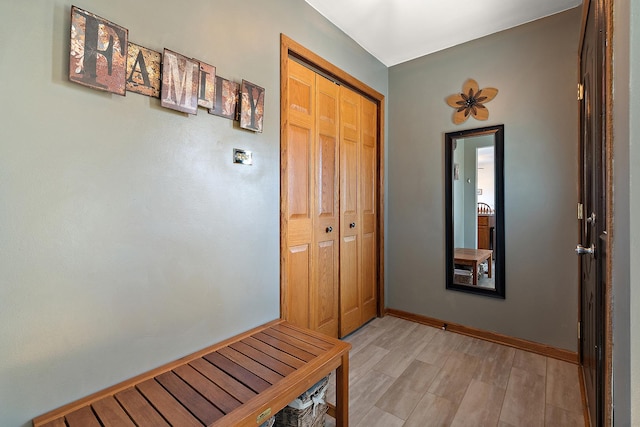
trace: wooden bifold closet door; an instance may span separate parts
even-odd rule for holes
[[[297,325],[319,331],[331,336],[345,336],[377,315],[377,246],[376,235],[377,213],[377,107],[375,103],[348,88],[339,85],[294,61],[289,61],[286,92],[288,121],[283,128],[286,143],[282,146],[282,187],[281,191],[282,239],[281,257],[282,279],[282,316]]]

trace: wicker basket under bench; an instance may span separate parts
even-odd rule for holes
[[[34,427],[149,426],[259,426],[332,371],[336,369],[336,406],[330,408],[329,413],[335,417],[337,426],[348,426],[348,368],[350,344],[312,331],[296,327],[282,320],[276,320],[146,373],[47,413],[33,420]]]

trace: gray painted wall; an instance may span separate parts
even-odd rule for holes
[[[575,96],[577,52],[581,13],[578,8],[392,67],[389,72],[389,138],[395,147],[388,154],[388,177],[387,280],[388,286],[387,303],[389,307],[567,349],[577,351],[576,329],[578,304],[577,260],[573,251],[577,240],[576,204],[577,200],[578,108]],[[445,290],[444,247],[444,132],[487,126],[505,124],[506,300],[501,300]],[[475,78],[481,87],[491,86],[500,89],[497,97],[487,105],[490,112],[489,120],[482,122],[471,119],[457,127],[451,120],[453,110],[443,100],[460,89],[467,78]]]
[[[163,47],[215,64],[220,75],[238,81],[244,78],[266,88],[264,134],[242,131],[231,122],[200,110],[195,118],[161,108],[158,100],[131,93],[122,98],[67,82],[70,0],[4,0],[0,2],[0,118],[0,412],[0,426],[28,425],[30,419],[44,412],[279,316],[279,37],[282,32],[386,95],[388,91],[388,69],[302,1],[274,0],[194,0],[186,3],[166,0],[87,0],[77,5],[127,28],[131,41],[161,51]],[[233,147],[254,151],[254,165],[250,167],[231,164]]]

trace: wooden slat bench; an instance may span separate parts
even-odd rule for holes
[[[296,327],[282,320],[276,320],[131,379],[42,415],[33,420],[33,427],[168,426],[258,426],[331,372],[336,369],[336,405],[328,412],[335,417],[337,426],[348,427],[348,369],[350,344],[304,329]]]

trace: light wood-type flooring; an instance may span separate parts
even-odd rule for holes
[[[346,338],[353,346],[350,356],[350,426],[362,427],[493,426],[503,427],[514,426],[585,426],[577,365],[390,316],[374,320]],[[328,388],[327,401],[335,402],[333,381]],[[335,426],[335,421],[327,416],[326,426]]]

